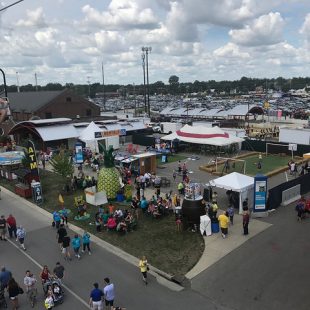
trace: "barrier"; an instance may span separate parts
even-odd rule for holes
[[[301,197],[301,188],[300,184],[297,185],[292,187],[288,189],[283,191],[282,194],[282,201],[281,205],[284,206],[288,205],[295,201],[299,200]]]

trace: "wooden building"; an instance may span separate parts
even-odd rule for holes
[[[8,95],[12,117],[13,117],[14,121],[26,121],[35,116],[41,119],[47,119],[63,117],[75,119],[91,118],[100,116],[100,107],[90,101],[85,99],[82,97],[75,94],[70,90],[67,89],[62,91],[49,91],[29,92],[9,93]]]

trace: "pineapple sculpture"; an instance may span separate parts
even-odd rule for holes
[[[106,193],[108,199],[115,199],[117,195],[117,193],[120,189],[120,184],[119,180],[120,176],[118,170],[115,168],[114,163],[113,147],[110,147],[107,151],[105,147],[103,148],[104,156],[104,167],[100,169],[98,179],[97,188],[98,186],[98,191],[102,191],[103,189]]]

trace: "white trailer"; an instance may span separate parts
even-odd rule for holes
[[[310,129],[306,128],[296,128],[280,127],[279,132],[279,142],[290,143],[308,145],[310,144]]]
[[[181,129],[182,127],[182,123],[163,122],[160,125],[161,129],[161,133],[163,133],[167,134],[176,132],[176,131]]]

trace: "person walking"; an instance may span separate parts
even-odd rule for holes
[[[65,228],[63,223],[62,223],[57,231],[57,236],[56,236],[58,240],[58,243],[61,249],[62,249],[63,238],[67,235],[67,231],[66,228]]]
[[[105,284],[105,286],[103,290],[105,301],[106,310],[110,310],[113,309],[114,301],[115,297],[115,293],[114,284],[112,283],[110,283],[110,279],[106,277],[104,280]]]
[[[7,286],[9,281],[12,277],[12,275],[11,271],[7,270],[5,266],[3,266],[1,267],[0,278],[0,290],[4,290]]]
[[[7,289],[8,291],[10,301],[11,299],[12,308],[13,310],[17,310],[19,306],[18,297],[18,295],[23,293],[23,291],[19,286],[17,282],[16,282],[14,278],[11,278],[8,283]]]
[[[0,240],[7,241],[6,237],[7,227],[7,223],[4,215],[1,215],[0,220]]]
[[[72,238],[72,242],[71,242],[75,255],[76,258],[80,259],[80,255],[79,252],[81,244],[81,242],[80,237],[76,234],[75,233],[73,240]]]
[[[64,205],[61,211],[62,224],[66,225],[68,228],[68,212],[65,206]]]
[[[25,248],[24,241],[25,241],[26,233],[25,229],[21,226],[19,226],[17,230],[17,238],[20,244],[20,246],[25,252],[26,250],[26,246]]]
[[[248,229],[249,221],[249,213],[247,205],[246,207],[243,207],[243,233],[244,235],[248,235],[249,233]]]
[[[218,218],[220,227],[221,229],[222,237],[225,239],[227,237],[228,231],[229,220],[227,212],[223,212]]]
[[[53,273],[55,277],[59,280],[62,285],[63,281],[65,274],[65,270],[64,266],[61,265],[60,262],[57,262],[55,268],[53,269]]]
[[[56,229],[59,229],[61,221],[61,217],[58,211],[54,211],[53,214],[53,220],[55,224]]]
[[[94,288],[92,291],[91,290],[89,304],[91,309],[96,310],[102,310],[103,308],[102,297],[103,299],[104,294],[103,292],[99,287],[98,283],[95,283],[93,284]]]
[[[16,221],[15,217],[11,214],[9,214],[9,216],[6,221],[7,223],[9,235],[10,238],[14,237],[13,236],[13,234],[16,239],[17,239],[17,230]]]
[[[65,261],[66,260],[70,260],[71,262],[70,246],[70,242],[71,240],[69,236],[67,235],[63,237],[62,246],[62,252],[64,256]]]
[[[227,210],[227,214],[228,214],[230,220],[230,224],[233,225],[234,215],[234,209],[233,205],[230,205]]]
[[[34,275],[33,275],[28,269],[24,278],[24,283],[28,297],[32,307],[34,307],[36,297],[37,293],[36,284],[37,281]]]
[[[90,254],[91,256],[90,243],[90,234],[86,231],[84,231],[82,238],[82,242],[83,246],[82,253],[84,253],[86,248],[87,248],[89,256]]]
[[[139,265],[142,276],[143,281],[145,284],[146,285],[148,284],[147,279],[147,274],[148,268],[149,270],[148,263],[146,257],[147,256],[142,256],[139,262]]]

